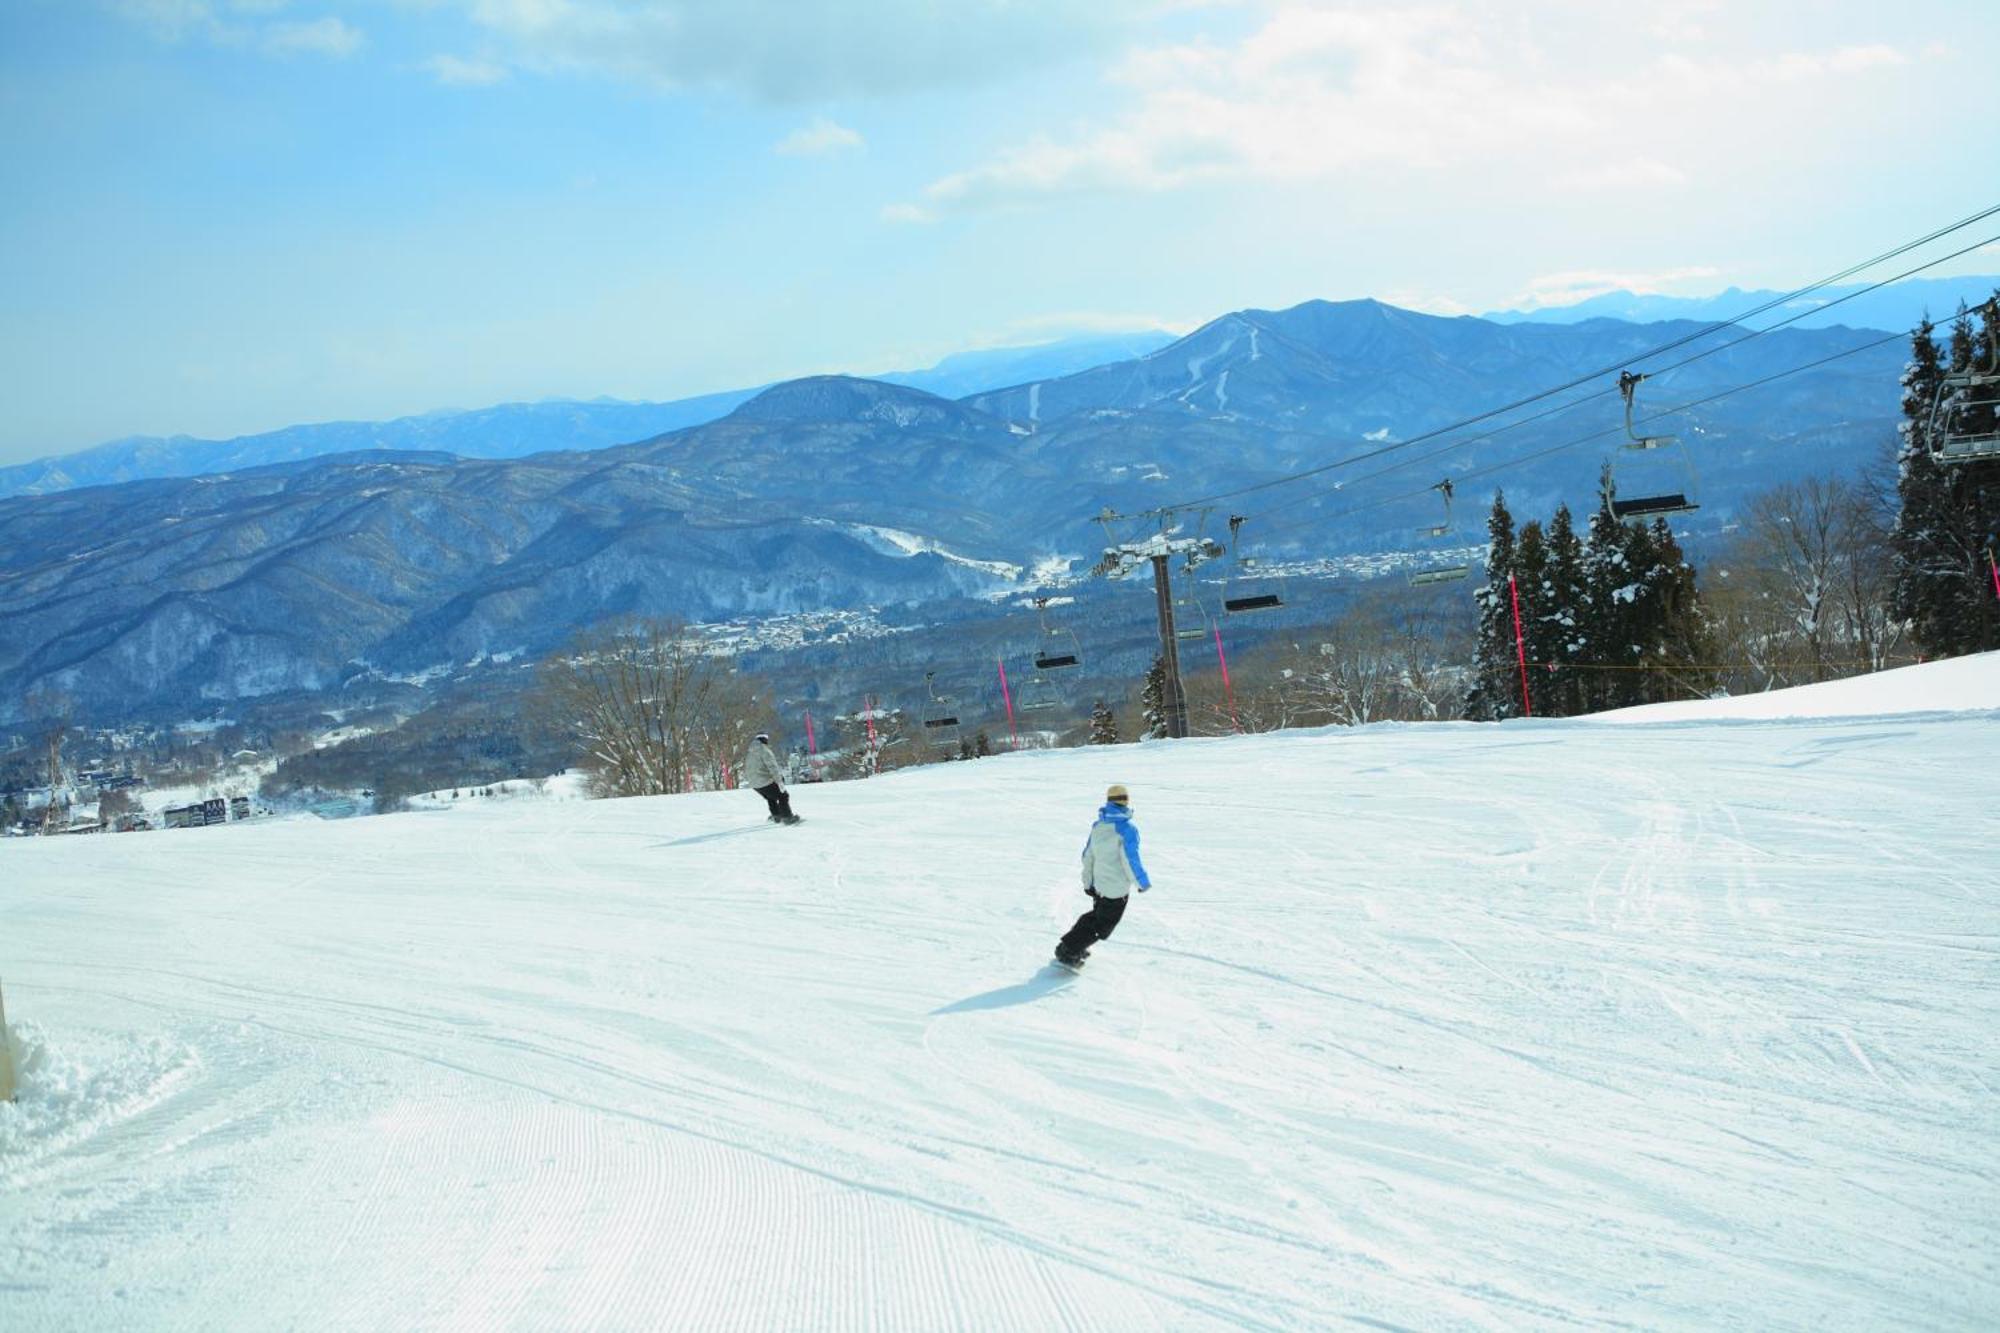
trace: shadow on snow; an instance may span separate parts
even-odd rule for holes
[[[1031,1002],[1060,988],[1073,979],[1075,974],[1051,963],[1027,981],[977,994],[933,1010],[931,1016],[1003,1008]]]

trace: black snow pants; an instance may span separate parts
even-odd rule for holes
[[[782,820],[794,818],[789,799],[789,794],[778,783],[774,782],[754,789],[767,803],[771,817]]]
[[[1092,893],[1093,904],[1062,938],[1057,947],[1059,952],[1071,955],[1085,955],[1094,943],[1108,939],[1121,919],[1130,896],[1106,897]]]

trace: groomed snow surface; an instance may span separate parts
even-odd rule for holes
[[[1863,715],[1761,720],[1393,726],[1000,757],[795,792],[805,825],[771,827],[750,793],[593,803],[463,802],[454,811],[0,846],[0,973],[25,1060],[21,1101],[0,1109],[0,1323],[9,1328],[1421,1328],[1990,1328],[2000,1323],[2000,887],[1993,762],[2000,753],[2000,655],[1878,678]],[[1074,859],[1105,783],[1129,782],[1156,884],[1077,978],[1044,967],[1055,935],[1082,907]],[[1944,673],[1971,673],[1948,713],[1926,691]]]

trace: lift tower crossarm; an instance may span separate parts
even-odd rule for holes
[[[1226,553],[1222,545],[1204,536],[1176,536],[1173,520],[1180,510],[1156,510],[1126,517],[1107,509],[1097,516],[1109,535],[1114,522],[1149,519],[1157,520],[1161,530],[1142,539],[1110,544],[1092,572],[1099,577],[1122,578],[1150,563],[1154,577],[1162,659],[1165,667],[1165,720],[1169,738],[1184,738],[1188,735],[1187,703],[1180,670],[1174,616],[1169,562],[1178,557],[1189,571]]]

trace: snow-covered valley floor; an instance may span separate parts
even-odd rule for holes
[[[770,827],[751,793],[577,804],[517,803],[324,824],[307,821],[0,846],[0,983],[29,1061],[20,1102],[0,1109],[0,1323],[9,1328],[954,1328],[1450,1327],[1977,1328],[2000,1324],[2000,657],[1989,659],[1988,711],[1921,713],[1921,681],[1853,718],[1387,727],[1012,756],[794,792],[804,826]],[[1077,978],[1044,967],[1056,933],[1082,908],[1074,860],[1105,783],[1129,782],[1156,884]]]

